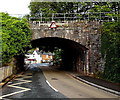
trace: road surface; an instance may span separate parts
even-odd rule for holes
[[[105,98],[109,100],[119,100],[117,95],[113,94],[107,92],[96,88],[86,84],[73,78],[68,72],[62,71],[57,70],[50,67],[44,66],[36,65],[37,67],[36,68],[34,64],[34,67],[31,67],[30,70],[29,70],[22,75],[18,75],[16,78],[11,81],[5,86],[3,87],[2,91],[2,95],[0,98],[8,99],[12,99],[13,100],[17,98],[22,99],[20,100],[27,99],[34,100],[38,98],[40,99],[47,98],[48,100],[53,99],[58,100],[62,98],[62,100],[69,100],[75,98],[79,98],[80,100],[84,98],[84,100],[98,100],[98,98],[101,100],[105,100]]]
[[[65,95],[66,97],[71,98],[89,98],[91,100],[95,100],[95,98],[97,99],[99,98],[100,100],[104,99],[103,100],[106,98],[106,99],[110,99],[114,100],[114,98],[117,98],[118,100],[118,96],[116,95],[105,91],[94,87],[80,81],[73,78],[68,72],[60,71],[50,68],[42,67],[43,72],[46,78],[50,83],[55,88],[61,93]]]

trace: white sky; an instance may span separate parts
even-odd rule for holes
[[[0,3],[0,12],[6,12],[10,14],[29,14],[29,12],[30,12],[28,7],[31,0],[1,0]]]

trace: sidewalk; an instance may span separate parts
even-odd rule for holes
[[[120,96],[120,83],[114,83],[101,79],[96,78],[86,75],[81,75],[80,73],[76,72],[71,72],[67,71],[68,74],[77,79],[85,83],[100,89],[104,90],[108,92],[110,92],[114,94],[116,94]],[[52,67],[54,68],[62,71],[63,70],[56,67]]]
[[[95,78],[90,76],[84,75],[72,74],[73,77],[83,82],[93,86],[97,88],[99,88],[106,91],[116,94],[120,96],[120,83],[114,83],[101,79]]]

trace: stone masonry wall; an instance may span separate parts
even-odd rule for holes
[[[101,59],[100,47],[101,45],[101,33],[100,35],[101,31],[100,30],[101,26],[100,22],[96,21],[77,21],[75,22],[58,23],[56,21],[56,23],[59,27],[56,29],[51,29],[49,28],[50,24],[50,23],[31,22],[30,26],[31,24],[32,35],[33,33],[32,38],[33,40],[46,37],[56,37],[68,39],[72,40],[86,47],[87,49],[88,47],[88,61],[89,69],[88,69],[90,73],[95,73],[93,72],[100,71],[102,69],[101,62],[102,64]]]

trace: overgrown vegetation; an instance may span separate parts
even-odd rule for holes
[[[106,22],[108,23],[104,23],[102,32],[101,41],[102,45],[101,46],[102,57],[104,58],[105,62],[105,66],[104,70],[103,77],[104,78],[113,82],[115,82],[120,83],[120,22]]]
[[[31,34],[28,22],[27,21],[25,18],[20,19],[18,18],[9,16],[7,13],[0,13],[0,14],[2,17],[1,24],[2,22],[2,31],[0,31],[0,35],[2,35],[2,53],[1,51],[2,55],[1,53],[2,57],[2,66],[3,66],[11,62],[12,58],[15,56],[17,56],[25,53],[26,50],[24,49],[29,46],[30,46]]]

